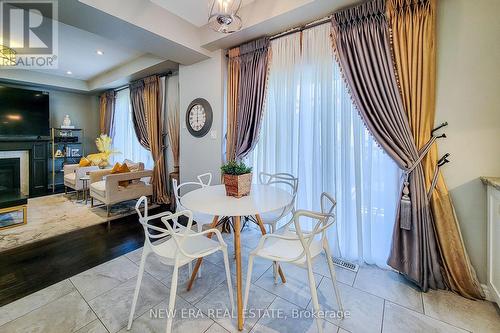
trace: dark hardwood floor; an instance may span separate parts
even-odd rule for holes
[[[144,242],[144,231],[137,219],[137,214],[111,221],[111,226],[109,231],[106,223],[84,228],[64,234],[32,243],[6,251],[0,253],[0,306],[4,305],[56,283],[95,266],[134,250],[142,246]],[[167,210],[167,207],[160,207],[151,210],[150,215]],[[153,224],[162,223],[156,220]]]

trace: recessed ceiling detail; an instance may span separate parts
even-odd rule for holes
[[[152,2],[189,22],[197,27],[201,27],[206,25],[210,10],[211,0],[181,0],[183,1],[175,0],[149,0]],[[241,7],[245,6],[255,1],[256,0],[242,0]]]
[[[69,68],[73,73],[72,77],[83,80],[88,80],[97,75],[128,62],[143,55],[144,51],[127,48],[111,40],[60,22],[58,23],[59,33],[59,50],[58,55],[59,69],[49,69],[37,70],[48,74],[57,75],[66,75]],[[107,53],[100,55],[96,50],[101,50],[106,47]]]

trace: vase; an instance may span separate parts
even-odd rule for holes
[[[234,175],[224,174],[223,178],[227,196],[232,196],[238,198],[240,198],[249,194],[251,189],[252,173],[248,173],[241,175]]]

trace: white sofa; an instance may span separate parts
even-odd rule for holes
[[[125,173],[111,174],[111,169],[100,170],[91,172],[90,175],[90,187],[91,206],[94,207],[94,199],[99,201],[106,205],[108,217],[109,215],[111,206],[117,203],[140,198],[142,196],[150,197],[153,193],[153,189],[150,180],[153,174],[152,170],[144,170],[144,164],[138,163],[139,167],[130,172]],[[130,183],[126,186],[121,186],[118,182],[126,181]]]
[[[77,192],[77,200],[78,198],[79,192],[83,190],[83,182],[81,178],[89,174],[90,172],[99,170],[99,166],[94,166],[80,167],[79,164],[69,164],[63,166],[65,192],[67,192],[67,188],[71,188]]]

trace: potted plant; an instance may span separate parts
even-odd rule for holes
[[[225,186],[227,196],[231,196],[235,197],[240,198],[249,194],[251,189],[252,175],[252,168],[247,166],[242,162],[238,163],[234,161],[229,161],[229,162],[221,166],[221,171],[223,175],[223,179]]]

